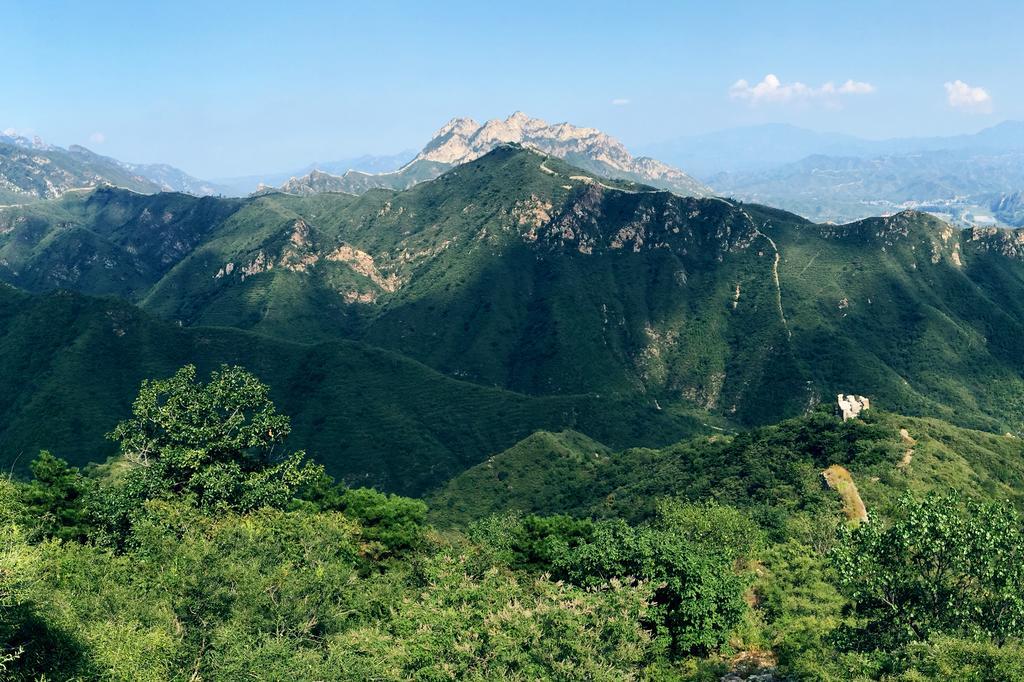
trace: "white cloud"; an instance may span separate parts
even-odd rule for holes
[[[988,92],[982,87],[973,87],[960,80],[944,83],[948,103],[951,107],[979,113],[988,113],[992,111],[992,99]]]
[[[872,84],[865,82],[859,82],[851,80],[848,80],[840,86],[839,91],[840,94],[848,94],[857,95],[870,94],[874,92],[875,88]]]
[[[616,98],[611,100],[611,104],[617,106],[622,106],[630,104],[630,100],[626,98]]]
[[[784,84],[775,74],[767,74],[761,82],[752,85],[742,78],[732,85],[729,90],[730,98],[746,100],[751,104],[820,101],[835,105],[841,96],[863,95],[873,93],[876,89],[871,83],[848,80],[837,87],[833,82],[827,82],[819,87],[813,87],[797,81]]]
[[[89,141],[94,144],[102,144],[106,141],[106,137],[104,133],[100,132],[94,132],[89,136]]]

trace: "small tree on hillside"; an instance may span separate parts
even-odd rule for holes
[[[123,538],[143,500],[157,498],[180,498],[208,510],[224,509],[244,512],[263,507],[284,507],[300,487],[318,478],[323,469],[306,461],[304,452],[282,454],[282,443],[290,431],[289,417],[279,414],[269,397],[269,388],[241,367],[221,366],[205,384],[196,380],[196,368],[190,364],[168,379],[144,381],[132,408],[132,417],[118,424],[108,437],[118,442],[122,456],[131,466],[117,486],[106,486],[93,510],[108,533]]]
[[[80,540],[85,538],[88,530],[85,515],[85,501],[91,488],[89,480],[82,476],[78,469],[69,465],[67,461],[59,458],[44,450],[31,464],[32,480],[21,488],[21,501],[23,506],[24,526],[30,530],[29,535],[34,539],[56,538],[63,540]]]
[[[555,575],[583,587],[596,588],[616,579],[639,579],[655,585],[650,627],[673,656],[705,654],[721,647],[748,610],[743,598],[748,579],[737,569],[757,542],[759,532],[750,520],[735,510],[713,504],[687,505],[666,499],[658,504],[655,520],[643,526],[633,527],[619,519],[595,523],[589,538],[574,547],[566,547],[554,561]]]

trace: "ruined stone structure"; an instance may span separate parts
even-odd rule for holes
[[[838,406],[844,421],[858,416],[862,411],[870,408],[870,402],[868,398],[863,396],[838,394],[837,398]]]

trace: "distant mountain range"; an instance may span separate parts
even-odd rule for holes
[[[846,135],[816,132],[778,124],[732,129],[651,146],[645,150],[696,173],[720,194],[777,206],[817,220],[841,222],[911,208],[936,212],[952,222],[967,225],[998,221],[1011,225],[1022,225],[1020,214],[1000,208],[1005,196],[1024,190],[1024,122],[1008,121],[971,135],[868,140]]]
[[[391,173],[406,165],[416,154],[416,150],[407,150],[394,154],[377,155],[365,154],[360,156],[325,162],[315,162],[295,171],[287,172],[279,172],[215,179],[216,184],[227,188],[227,194],[234,196],[243,196],[272,187],[278,187],[294,178],[301,178],[315,171],[333,175],[343,175],[349,171],[353,171],[369,174]]]
[[[455,166],[477,159],[502,144],[517,143],[564,160],[578,167],[603,177],[632,181],[672,191],[683,196],[708,196],[711,190],[680,170],[648,157],[634,158],[619,141],[594,128],[584,128],[565,123],[553,124],[516,112],[504,120],[496,119],[480,124],[470,118],[454,118],[438,130],[418,155],[407,164],[393,173],[370,175],[364,172],[350,171],[341,176],[315,171],[301,178],[292,178],[281,186],[282,191],[295,194],[307,194],[325,191],[360,193],[372,187],[403,189],[423,180],[430,179]]]
[[[1006,121],[976,133],[941,137],[894,138],[881,140],[871,140],[845,134],[813,131],[786,124],[769,124],[735,128],[648,145],[640,148],[643,153],[656,156],[706,179],[724,173],[744,173],[761,171],[799,161],[809,156],[850,157],[878,157],[934,151],[958,151],[993,152],[1024,149],[1024,121]]]
[[[35,136],[31,138],[21,135],[11,129],[0,131],[0,144],[6,144],[32,150],[49,151],[57,150],[58,148],[47,143],[39,137]]]
[[[992,204],[1024,187],[1024,151],[1012,150],[991,151],[961,149],[957,150],[923,151],[872,157],[813,155],[798,161],[763,171],[715,175],[712,181],[721,194],[781,207],[817,220],[840,222],[912,208],[940,213],[951,222],[984,224],[994,222]],[[1009,213],[1001,212],[1000,217],[1009,218]]]
[[[56,198],[70,191],[110,185],[145,193],[168,191],[184,192],[201,196],[221,193],[223,188],[196,178],[174,167],[163,164],[131,164],[97,154],[81,146],[73,145],[66,149],[45,143],[38,137],[32,139],[10,134],[0,134],[0,202],[13,203]]]
[[[781,124],[746,127],[675,140],[644,149],[652,156],[634,156],[618,141],[597,129],[579,127],[566,123],[551,124],[519,112],[481,124],[469,118],[454,118],[437,131],[421,151],[314,163],[294,173],[255,175],[207,183],[169,165],[125,163],[74,145],[66,149],[8,132],[0,135],[0,205],[59,197],[65,192],[108,185],[145,193],[176,191],[200,196],[221,194],[231,196],[278,191],[302,196],[327,192],[361,194],[373,188],[404,190],[485,154],[501,144],[517,143],[563,160],[596,175],[666,189],[682,196],[727,196],[782,208],[816,221],[839,223],[911,209],[931,212],[959,226],[1024,225],[1019,193],[1024,192],[1024,122],[1008,121],[973,134],[942,137],[869,140],[847,135],[816,132]],[[677,168],[697,173],[700,182]]]

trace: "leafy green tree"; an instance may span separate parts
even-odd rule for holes
[[[247,511],[265,507],[284,507],[297,490],[322,474],[322,468],[307,462],[303,452],[284,454],[282,444],[290,429],[289,417],[279,414],[269,397],[269,388],[243,368],[224,366],[211,373],[208,383],[197,382],[195,366],[182,367],[172,378],[144,381],[133,406],[133,416],[119,424],[108,436],[117,442],[129,469],[115,485],[105,486],[92,509],[110,537],[123,539],[143,500],[164,497],[186,498],[201,509]]]
[[[303,502],[310,503],[319,511],[337,511],[360,523],[364,555],[377,560],[408,553],[422,546],[426,529],[427,506],[423,501],[380,492],[369,488],[349,488],[343,484],[335,483],[327,474],[322,474],[319,478],[303,488],[295,506],[300,508]]]
[[[560,514],[548,516],[533,514],[522,516],[515,513],[488,517],[470,524],[469,536],[495,553],[495,559],[512,567],[537,572],[549,572],[553,570],[555,559],[581,543],[592,539],[594,527],[593,521]]]
[[[842,531],[833,555],[841,587],[851,601],[854,615],[863,620],[862,628],[848,632],[850,644],[864,648],[894,649],[912,641],[924,641],[934,634],[944,634],[989,637],[998,645],[1024,634],[1024,540],[1021,533],[1021,519],[1009,505],[963,501],[955,494],[915,499],[907,494],[896,505],[889,524],[870,523]]]
[[[84,540],[88,533],[85,502],[92,483],[80,473],[78,469],[47,451],[42,451],[30,466],[34,479],[21,487],[21,497],[24,524],[34,539]]]
[[[732,630],[739,624],[747,608],[742,596],[748,582],[737,569],[737,563],[754,545],[758,534],[753,523],[734,510],[713,505],[683,505],[673,502],[659,504],[654,522],[635,528],[618,519],[595,523],[590,540],[566,550],[555,562],[556,573],[581,586],[595,588],[611,581],[631,578],[649,581],[656,587],[650,625],[674,656],[696,653],[705,654],[721,647]]]

